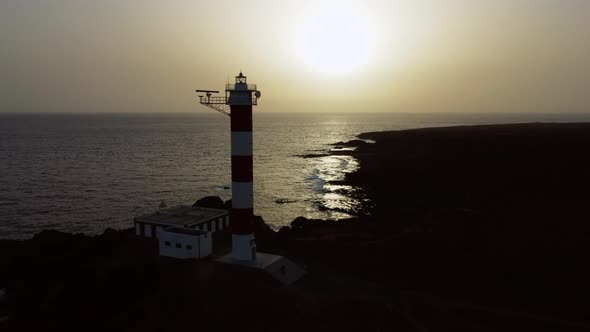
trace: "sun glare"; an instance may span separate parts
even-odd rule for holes
[[[338,4],[313,7],[302,17],[296,38],[295,50],[299,59],[314,70],[328,74],[345,74],[358,71],[369,62],[373,52],[375,41],[375,33],[370,20],[361,8],[357,6]]]

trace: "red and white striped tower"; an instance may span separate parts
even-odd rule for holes
[[[234,84],[227,83],[225,90],[225,97],[213,96],[220,91],[210,90],[195,90],[205,95],[199,95],[200,104],[230,116],[231,120],[231,146],[232,194],[232,208],[230,216],[232,231],[232,253],[219,258],[217,261],[225,263],[234,264],[265,270],[285,284],[289,284],[296,281],[304,275],[305,271],[284,257],[270,254],[262,253],[257,254],[254,232],[253,197],[253,134],[252,110],[260,97],[260,92],[255,85],[247,84],[247,78],[240,72]],[[277,272],[277,266],[280,266],[281,273]],[[230,112],[226,112],[229,105]]]
[[[253,141],[252,130],[252,106],[257,104],[260,94],[255,85],[247,83],[247,77],[240,72],[235,78],[235,84],[227,83],[224,97],[213,96],[220,91],[208,90],[195,90],[206,94],[199,96],[201,104],[227,115],[231,116],[231,150],[232,154],[231,161],[232,185],[232,207],[230,218],[232,229],[232,259],[242,261],[256,261],[256,245],[254,237],[253,194],[253,150],[252,145]],[[228,104],[230,108],[229,114],[227,110]]]
[[[246,77],[241,72],[236,76],[235,84],[227,84],[226,89],[227,103],[230,107],[231,125],[231,145],[232,203],[231,217],[232,235],[232,258],[238,260],[251,261],[256,259],[256,245],[254,237],[253,192],[253,159],[252,110],[260,94],[254,85],[249,85]]]

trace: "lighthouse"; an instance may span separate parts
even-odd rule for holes
[[[237,260],[256,260],[256,245],[254,235],[253,194],[253,157],[252,112],[254,103],[260,94],[255,85],[249,85],[246,77],[241,72],[235,78],[235,84],[226,84],[227,103],[230,107],[231,125],[231,165],[232,187],[232,208],[230,216],[230,221],[232,229],[232,257]]]
[[[226,83],[225,97],[217,97],[211,96],[219,91],[205,90],[195,90],[206,94],[200,96],[200,103],[230,116],[231,120],[231,166],[232,188],[232,207],[230,215],[230,221],[232,232],[232,259],[240,261],[256,261],[256,244],[254,236],[253,191],[253,140],[252,129],[253,125],[252,116],[253,107],[261,95],[256,86],[247,82],[247,77],[241,72],[235,78],[235,83]],[[229,113],[226,107],[229,106]]]
[[[247,77],[241,72],[235,78],[235,83],[227,83],[225,89],[225,97],[215,96],[220,91],[208,90],[195,90],[201,93],[199,103],[231,117],[231,166],[232,188],[232,208],[230,214],[230,223],[232,231],[232,252],[217,259],[218,262],[239,265],[255,269],[263,270],[284,284],[290,284],[300,279],[305,273],[304,269],[288,259],[282,256],[257,251],[254,235],[253,194],[253,134],[252,111],[261,95],[256,86],[247,82]]]

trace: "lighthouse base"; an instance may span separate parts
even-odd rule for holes
[[[234,234],[232,236],[232,258],[236,260],[251,261],[256,260],[256,244],[253,234],[240,235]]]
[[[295,282],[305,275],[306,271],[290,260],[282,256],[258,252],[255,260],[245,261],[247,260],[238,260],[234,259],[232,254],[229,254],[217,259],[218,262],[243,266],[245,267],[263,270],[282,283],[287,285]]]

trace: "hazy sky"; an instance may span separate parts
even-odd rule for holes
[[[394,0],[334,1],[226,0],[205,1],[201,0],[1,0],[0,8],[0,111],[64,111],[69,112],[126,111],[203,112],[193,91],[197,88],[222,89],[229,73],[232,81],[240,69],[262,90],[262,98],[257,110],[270,112],[293,111],[409,111],[590,112],[590,0]]]

